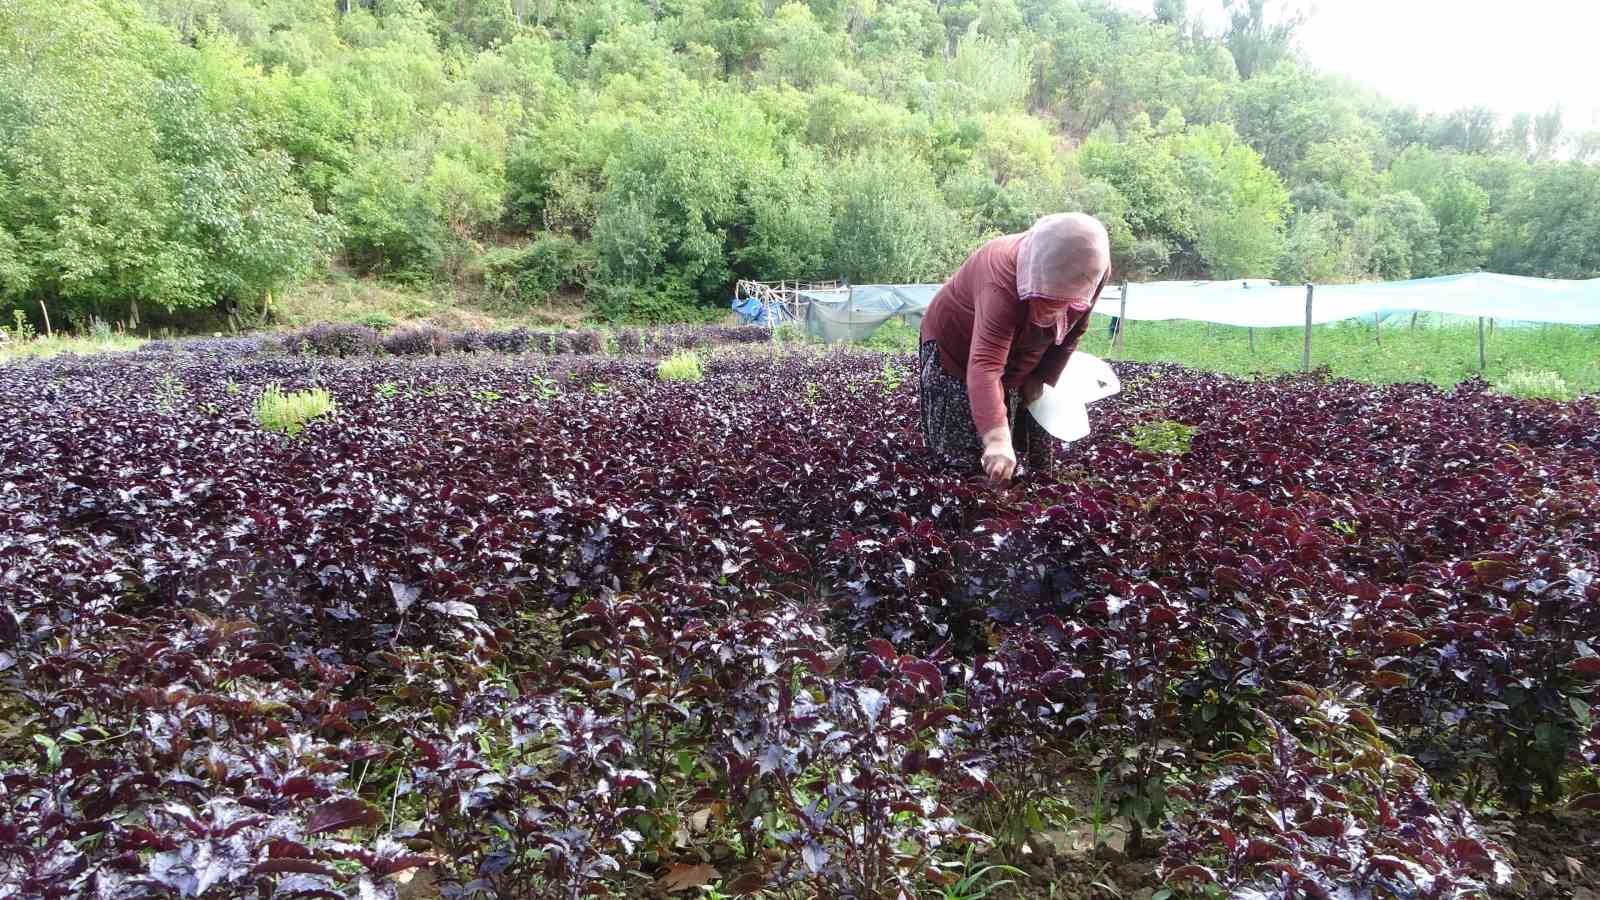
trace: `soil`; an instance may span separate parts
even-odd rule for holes
[[[1518,883],[1492,891],[1492,897],[1525,900],[1600,900],[1600,817],[1544,813],[1517,816],[1509,814],[1478,816],[1488,836],[1505,846],[1511,855],[1510,863],[1519,875]]]

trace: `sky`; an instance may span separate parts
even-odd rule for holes
[[[1600,2],[1593,0],[1321,0],[1299,2],[1301,8],[1312,6],[1312,16],[1298,35],[1297,43],[1317,68],[1344,74],[1394,99],[1428,111],[1445,112],[1465,106],[1483,105],[1500,112],[1502,123],[1517,111],[1540,112],[1560,103],[1568,131],[1600,128]],[[1190,0],[1190,9],[1204,16],[1213,34],[1221,28],[1220,0]],[[1120,0],[1121,5],[1149,14],[1151,0]]]

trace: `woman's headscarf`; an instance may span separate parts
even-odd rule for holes
[[[1079,315],[1089,313],[1110,274],[1109,237],[1103,225],[1094,217],[1080,213],[1049,214],[1037,221],[1023,236],[1018,247],[1017,284],[1019,298],[1025,303],[1041,305],[1047,312],[1054,312],[1055,342],[1061,344],[1069,327],[1067,311]]]

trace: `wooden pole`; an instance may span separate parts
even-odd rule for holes
[[[1481,372],[1486,370],[1485,326],[1485,318],[1480,316],[1478,320],[1478,336],[1479,368]]]
[[[847,342],[853,344],[854,335],[853,298],[853,283],[849,288],[847,299]]]
[[[1306,289],[1305,324],[1302,363],[1302,370],[1305,374],[1310,372],[1311,362],[1313,309],[1313,285],[1308,283]]]
[[[43,298],[39,300],[43,317],[47,338],[53,338],[53,332],[46,302]]]
[[[1414,335],[1416,328],[1419,313],[1416,311],[1412,312],[1410,322],[1410,332]]]
[[[1375,330],[1375,339],[1377,346],[1382,347],[1381,332],[1381,319],[1378,318],[1376,313],[1374,314]]]
[[[1124,333],[1127,311],[1127,303],[1129,288],[1128,282],[1124,281],[1121,286],[1120,307],[1119,314],[1113,338],[1113,351],[1120,354],[1124,346]]]
[[[1255,348],[1254,331],[1253,327],[1247,328],[1249,344],[1249,350],[1252,355],[1255,353]]]

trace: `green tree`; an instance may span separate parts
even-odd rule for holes
[[[1170,139],[1170,149],[1182,171],[1194,208],[1194,247],[1211,278],[1227,279],[1257,276],[1270,272],[1280,255],[1288,193],[1275,173],[1227,125],[1211,125]]]
[[[1241,78],[1249,79],[1259,72],[1266,71],[1288,56],[1292,49],[1295,31],[1306,22],[1306,13],[1296,10],[1288,10],[1276,21],[1271,21],[1266,0],[1223,0],[1223,8],[1228,11],[1229,24],[1223,35],[1223,42],[1232,55]]]

